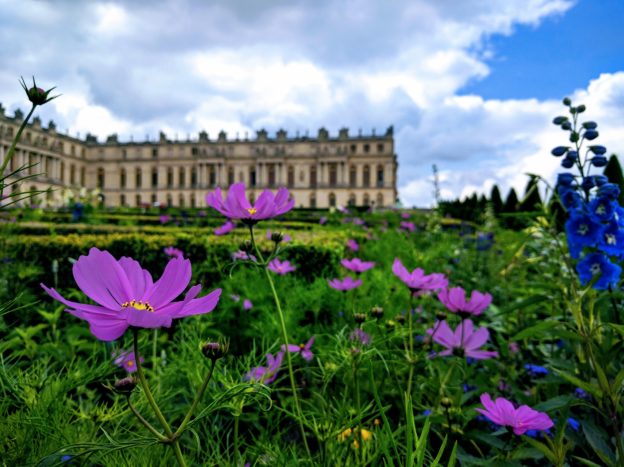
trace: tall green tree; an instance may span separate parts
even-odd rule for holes
[[[518,211],[523,212],[531,212],[540,210],[542,202],[541,197],[539,193],[538,186],[539,179],[535,176],[531,176],[529,181],[525,189],[524,197],[520,202],[518,207]]]
[[[610,182],[616,184],[620,187],[620,191],[619,200],[620,205],[624,204],[624,177],[620,163],[616,154],[612,154],[609,159],[608,163],[605,167],[603,174],[607,176]]]
[[[493,210],[496,215],[500,214],[503,210],[504,205],[500,191],[499,187],[496,185],[494,185],[491,191],[490,198],[492,205]]]

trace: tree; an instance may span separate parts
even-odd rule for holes
[[[503,210],[504,203],[503,202],[500,191],[497,185],[494,185],[491,191],[490,200],[491,201],[493,210],[496,215],[500,214]]]
[[[616,154],[612,154],[609,159],[608,163],[605,167],[603,174],[608,177],[609,181],[619,186],[620,190],[619,201],[620,205],[624,205],[624,177],[620,163]]]
[[[524,197],[520,203],[519,202],[518,211],[523,212],[531,212],[541,210],[541,206],[542,202],[541,197],[539,193],[538,186],[539,179],[535,176],[531,176],[529,181],[526,186],[525,191]]]

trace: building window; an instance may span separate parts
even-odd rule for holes
[[[179,186],[182,187],[185,185],[185,170],[182,166],[180,169],[179,167]]]
[[[210,186],[216,186],[216,169],[214,165],[210,165],[208,166],[208,170],[209,180]]]
[[[381,153],[382,152],[384,152],[384,144],[382,143],[378,143],[377,146],[377,151]]]
[[[331,207],[335,207],[336,205],[336,195],[332,192],[328,195],[328,200],[330,208]]]
[[[141,188],[142,186],[142,171],[140,167],[137,167],[135,173],[135,187],[137,188]]]
[[[377,187],[383,187],[384,185],[384,169],[382,165],[378,165],[377,168],[377,179],[376,181]]]
[[[301,170],[300,173],[299,181],[302,182],[306,181],[305,180],[305,171],[303,170]]]
[[[276,182],[276,173],[275,164],[267,164],[268,180],[268,185],[272,187],[275,186]]]
[[[382,193],[378,193],[376,199],[376,203],[377,207],[383,207],[384,205],[384,198]]]
[[[357,183],[357,170],[355,165],[351,165],[349,171],[349,183],[350,187],[356,187]]]
[[[317,185],[317,169],[315,165],[312,165],[310,169],[310,187],[316,187]]]
[[[166,198],[166,202],[168,207],[171,207],[173,203],[173,199],[171,193],[167,193]]]
[[[191,208],[195,208],[196,207],[196,203],[195,194],[192,193],[190,196],[190,206]]]
[[[364,145],[363,149],[365,153],[368,153],[370,150],[370,145],[368,144],[364,144]]]
[[[151,195],[151,204],[154,205],[157,203],[157,196],[155,193]]]
[[[289,188],[290,188],[294,187],[295,179],[294,169],[292,166],[288,166],[287,173],[287,184]]]
[[[197,173],[197,168],[195,167],[194,166],[191,170],[191,185],[192,187],[196,187],[198,182]]]
[[[350,152],[352,153],[356,153],[357,149],[357,148],[356,144],[351,144],[350,148]]]
[[[105,173],[103,168],[98,168],[97,173],[97,188],[102,189],[105,187]]]
[[[183,194],[181,193],[180,192],[179,199],[179,203],[178,201],[179,207],[185,207],[185,199]]]
[[[125,159],[127,158],[127,151],[126,149],[122,149],[122,158]]]
[[[363,169],[363,186],[365,187],[369,187],[370,185],[370,169],[369,165],[365,165]]]
[[[329,182],[330,186],[336,186],[337,184],[337,164],[335,163],[330,163],[329,166]]]
[[[152,151],[152,157],[154,158],[158,157],[158,150],[157,148],[153,148]]]
[[[370,198],[368,193],[365,193],[363,197],[363,205],[365,206],[369,206],[370,204]]]
[[[126,186],[126,171],[125,169],[121,169],[120,174],[120,188],[125,188]]]
[[[70,164],[70,184],[73,185],[75,184],[75,173],[76,169],[74,165],[75,164]]]
[[[140,193],[135,196],[135,201],[136,207],[140,207],[142,202]]]
[[[86,168],[84,167],[82,167],[80,171],[80,182],[81,186],[85,187],[86,172]]]
[[[228,185],[230,185],[234,184],[234,169],[231,167],[229,167],[228,170]]]
[[[158,186],[158,170],[155,166],[153,169],[152,167],[151,178],[151,182],[152,188],[157,188]]]
[[[126,205],[126,198],[124,194],[121,194],[120,197],[120,205],[123,207],[127,206]]]
[[[64,174],[65,170],[65,163],[63,162],[61,162],[60,171],[60,181],[63,182],[64,182],[65,178]],[[29,170],[30,172],[30,167]]]
[[[356,195],[353,193],[352,192],[349,196],[348,201],[348,206],[355,206],[356,204]]]
[[[315,194],[311,194],[310,197],[310,208],[316,208],[316,198]]]
[[[257,182],[256,181],[256,172],[255,168],[250,168],[249,172],[250,184],[251,187],[255,187]]]
[[[174,183],[174,179],[173,170],[170,166],[167,170],[167,186],[168,188],[172,188]]]

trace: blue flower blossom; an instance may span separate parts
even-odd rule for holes
[[[604,227],[601,223],[597,221],[591,216],[572,211],[570,217],[566,222],[565,226],[571,257],[578,258],[584,247],[593,246],[601,240],[603,235]]]
[[[527,371],[532,377],[537,377],[544,376],[549,374],[549,370],[546,368],[542,366],[531,364],[525,364],[524,367]]]
[[[571,417],[567,419],[568,426],[573,430],[578,432],[580,428],[580,422],[575,419]]]
[[[603,253],[591,253],[587,255],[578,263],[576,268],[581,282],[584,285],[590,282],[595,276],[599,276],[593,287],[598,290],[605,290],[610,287],[616,288],[619,281],[622,269],[619,265],[613,264]]]

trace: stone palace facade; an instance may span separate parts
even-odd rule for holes
[[[387,207],[394,205],[397,197],[397,165],[392,126],[383,135],[351,136],[344,127],[334,138],[322,127],[316,137],[302,136],[289,137],[283,129],[272,138],[263,130],[258,131],[254,139],[229,139],[223,130],[216,139],[210,139],[207,133],[201,132],[196,140],[172,141],[162,132],[158,141],[120,142],[116,135],[109,136],[105,142],[99,142],[91,135],[81,139],[58,133],[52,121],[45,128],[36,116],[23,132],[8,173],[26,165],[33,166],[26,172],[35,176],[10,189],[16,191],[53,189],[45,195],[40,195],[40,202],[49,206],[61,206],[70,189],[76,197],[81,189],[96,190],[105,206],[143,206],[147,203],[181,207],[205,207],[205,194],[218,186],[225,188],[235,182],[244,182],[253,201],[264,188],[288,187],[298,207],[364,206]],[[0,157],[5,155],[24,115],[19,111],[9,118],[0,104]]]

